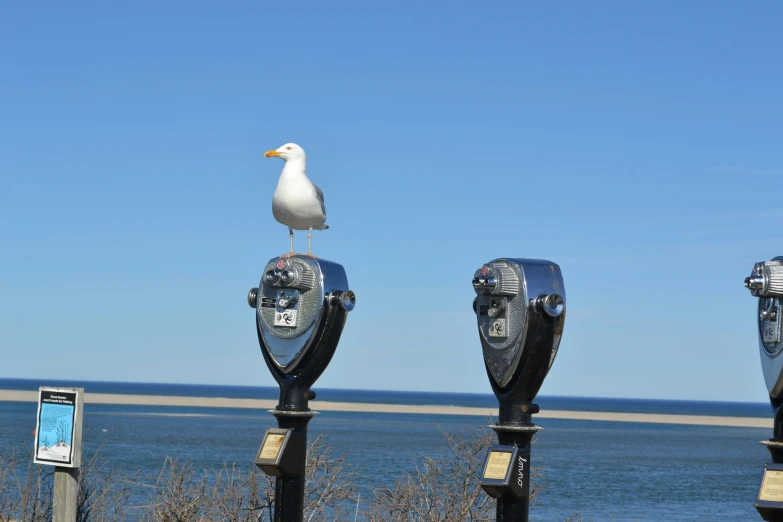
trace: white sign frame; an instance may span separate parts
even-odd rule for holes
[[[44,465],[51,465],[68,468],[79,468],[81,464],[82,436],[83,388],[40,387],[39,392],[34,445],[34,463]]]

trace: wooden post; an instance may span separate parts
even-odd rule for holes
[[[79,468],[69,468],[56,466],[55,471],[53,515],[52,522],[75,522],[77,518],[77,507]]]
[[[34,463],[55,466],[52,522],[76,522],[82,442],[83,388],[66,388],[40,387],[34,454]]]

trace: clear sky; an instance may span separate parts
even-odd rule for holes
[[[139,2],[118,3],[3,3],[0,18],[0,377],[273,385],[257,344],[253,314],[245,299],[267,260],[288,250],[288,230],[271,217],[271,199],[283,162],[262,157],[264,151],[294,140],[308,151],[308,175],[325,191],[329,231],[314,233],[314,254],[343,264],[358,298],[332,363],[315,387],[490,392],[471,308],[473,270],[499,256],[543,258],[560,263],[566,284],[568,312],[561,350],[540,394],[590,396],[766,401],[759,361],[754,302],[742,285],[754,262],[782,254],[783,124],[783,5],[779,2],[336,2]],[[298,234],[297,248],[306,250],[306,234]]]

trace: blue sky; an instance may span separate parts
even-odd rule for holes
[[[130,4],[5,4],[0,11],[0,337],[1,377],[237,384],[273,385],[259,350],[246,291],[257,284],[266,261],[288,249],[287,230],[271,216],[271,198],[283,162],[262,157],[264,151],[294,140],[308,153],[308,174],[325,191],[329,231],[314,233],[314,253],[343,264],[358,298],[335,357],[317,387],[490,392],[471,308],[473,270],[500,256],[543,258],[560,263],[566,284],[568,313],[561,350],[541,394],[559,395],[765,401],[756,337],[755,304],[741,284],[755,262],[783,254],[783,208],[775,196],[783,187],[783,38],[780,2],[640,2],[634,3],[298,2],[283,3],[137,2]],[[306,249],[306,234],[299,234],[297,248]]]

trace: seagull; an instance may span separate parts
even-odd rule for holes
[[[308,230],[308,256],[315,258],[311,251],[312,230],[324,230],[330,228],[325,224],[326,214],[323,193],[319,187],[312,183],[306,175],[306,155],[304,149],[295,143],[288,143],[276,149],[267,151],[265,157],[280,157],[285,161],[285,165],[280,176],[273,198],[272,207],[274,217],[280,223],[288,226],[290,238],[290,252],[279,257],[289,258],[295,255],[294,247],[294,230]]]

